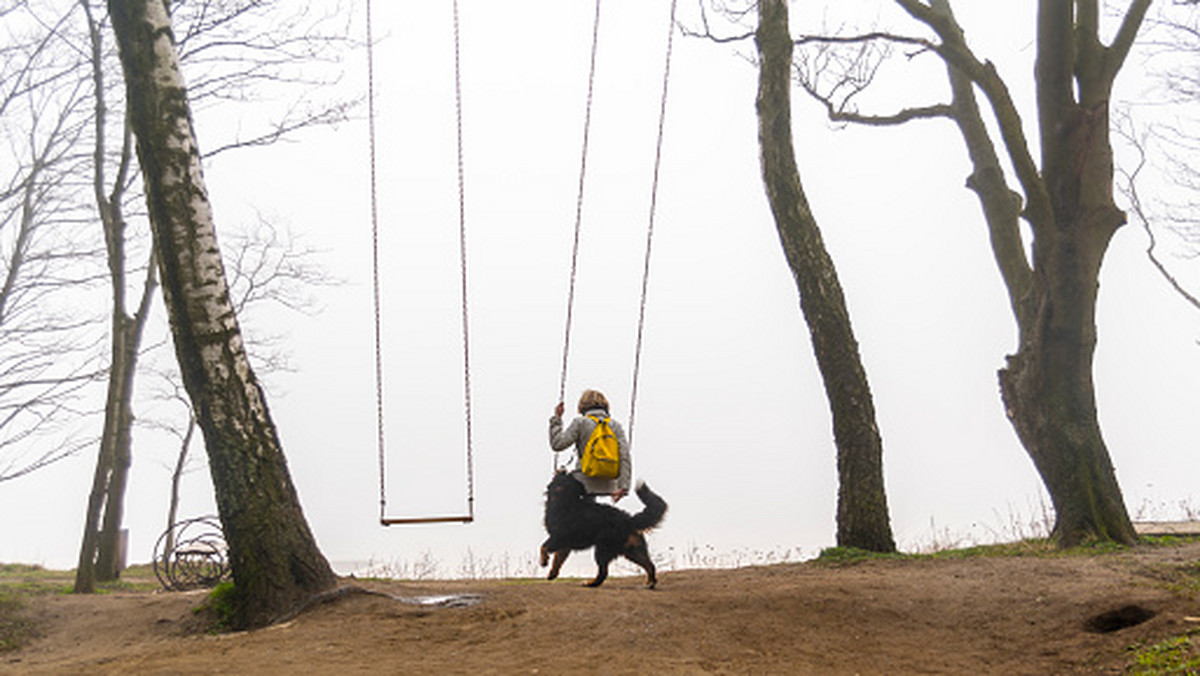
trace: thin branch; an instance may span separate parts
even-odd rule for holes
[[[700,12],[701,22],[703,28],[703,32],[699,32],[693,31],[680,22],[676,22],[681,32],[684,37],[701,38],[717,43],[722,44],[738,42],[755,38],[755,31],[752,30],[739,34],[727,36],[718,36],[713,34],[710,27],[705,6],[704,0],[698,0],[698,4]]]
[[[809,96],[823,105],[826,109],[829,119],[833,121],[871,126],[896,126],[920,119],[954,118],[954,111],[951,105],[942,103],[906,108],[888,115],[868,115],[848,110],[836,104],[831,97],[820,94],[810,82],[803,78],[797,78],[800,86]]]
[[[1143,143],[1130,131],[1120,126],[1118,129],[1138,154],[1138,163],[1132,171],[1119,171],[1125,180],[1120,189],[1129,201],[1129,209],[1141,224],[1149,240],[1146,253],[1152,264],[1169,285],[1188,303],[1200,311],[1200,298],[1188,291],[1167,268],[1156,254],[1157,238],[1151,226],[1151,219],[1145,210],[1137,188],[1137,179],[1141,172],[1147,165],[1147,157]]]
[[[793,40],[794,45],[799,46],[816,43],[829,44],[854,44],[870,42],[887,42],[917,46],[921,48],[918,53],[926,51],[936,51],[936,45],[928,39],[908,36],[904,36],[886,32],[876,31],[852,36],[810,35],[797,36]]]
[[[277,122],[273,128],[253,138],[242,140],[237,140],[224,144],[213,150],[203,153],[203,158],[207,160],[231,150],[271,145],[287,139],[295,132],[315,126],[333,125],[348,119],[350,111],[362,103],[362,98],[336,104],[313,113],[308,113],[302,116]]]

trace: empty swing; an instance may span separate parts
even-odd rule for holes
[[[665,122],[677,0],[671,0],[655,151],[646,234],[643,268],[631,383],[630,406],[627,428],[628,440],[632,446],[645,321],[651,258]],[[568,289],[558,402],[563,402],[565,398],[568,370],[572,322],[584,198],[589,136],[601,12],[601,0],[596,0],[581,153],[576,212]],[[554,469],[558,470],[558,454],[554,454]]]
[[[438,516],[392,517],[387,515],[386,454],[384,415],[381,290],[380,271],[380,233],[378,213],[374,73],[374,47],[371,0],[366,0],[367,63],[368,74],[368,114],[372,243],[372,255],[377,439],[380,499],[380,523],[384,526],[408,524],[451,523],[471,523],[474,519],[474,487],[470,369],[469,319],[467,297],[467,263],[460,62],[460,35],[458,1],[453,2],[453,24],[455,64],[454,78],[457,131],[457,159],[459,246],[461,289],[461,330],[463,353],[463,391],[466,444],[466,514]]]

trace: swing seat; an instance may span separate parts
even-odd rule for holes
[[[383,517],[380,522],[382,526],[415,524],[444,523],[461,523],[468,524],[474,521],[474,515],[465,515],[461,516],[414,517],[402,518]]]
[[[466,423],[466,449],[467,514],[459,516],[434,516],[393,518],[386,516],[385,459],[383,381],[383,351],[381,341],[381,296],[379,230],[375,125],[374,60],[371,0],[366,1],[368,112],[368,137],[370,164],[370,211],[371,215],[373,298],[375,321],[375,367],[377,418],[377,441],[380,477],[380,525],[385,526],[410,524],[461,523],[468,524],[474,522],[474,486],[470,382],[469,320],[467,297],[468,282],[467,277],[465,201],[463,161],[462,108],[460,73],[460,48],[459,10],[457,0],[452,3],[454,36],[455,98],[458,133],[457,138],[459,255],[462,283],[461,314],[462,322],[464,403]]]

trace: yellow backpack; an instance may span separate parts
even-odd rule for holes
[[[619,445],[607,418],[588,415],[596,423],[585,446],[580,466],[584,475],[602,479],[612,479],[617,477],[619,473]]]

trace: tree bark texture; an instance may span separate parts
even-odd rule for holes
[[[235,584],[235,622],[241,627],[260,627],[291,611],[304,600],[335,585],[336,577],[317,545],[304,516],[261,388],[250,366],[229,295],[204,182],[186,92],[179,69],[171,23],[163,0],[109,0],[108,5],[125,74],[129,115],[137,138],[137,152],[144,176],[150,220],[159,257],[161,281],[181,372],[204,438]]]
[[[1021,330],[1021,346],[1000,372],[1001,390],[1009,417],[1049,490],[1057,515],[1054,536],[1068,546],[1093,538],[1129,543],[1137,541],[1098,421],[1093,376],[1100,268],[1111,239],[1126,218],[1113,201],[1113,158],[1110,140],[1109,99],[1116,71],[1103,64],[1115,56],[1099,43],[1095,2],[1079,2],[1073,17],[1070,3],[1042,1],[1039,5],[1036,86],[1042,141],[1042,176],[1051,206],[1052,219],[1034,224],[1032,307]]]
[[[838,545],[885,552],[896,550],[890,524],[882,466],[882,442],[876,422],[873,401],[836,271],[804,194],[794,154],[791,124],[790,95],[793,42],[789,31],[787,0],[760,0],[759,7],[760,24],[755,36],[761,61],[757,106],[763,180],[785,255],[793,274],[831,409],[837,453],[839,481],[837,517],[837,539]]]
[[[1111,47],[1100,44],[1096,0],[1043,0],[1038,4],[1036,79],[1037,106],[1041,143],[1041,168],[1037,170],[1020,130],[1021,120],[994,68],[972,56],[945,0],[931,0],[932,17],[923,17],[924,8],[912,0],[899,0],[911,13],[934,28],[942,40],[939,51],[948,64],[956,119],[974,169],[967,184],[979,197],[991,235],[992,245],[1019,329],[1019,347],[999,373],[1001,393],[1008,417],[1049,492],[1057,517],[1052,537],[1066,547],[1094,538],[1130,544],[1137,541],[1098,421],[1093,377],[1099,273],[1108,244],[1125,218],[1113,201],[1113,159],[1109,133],[1109,95],[1115,78],[1150,1],[1134,1]],[[989,99],[1026,200],[1021,212],[1019,195],[1008,187],[973,95],[977,85]],[[1017,225],[1023,216],[1033,231],[1032,261],[1027,258]]]

